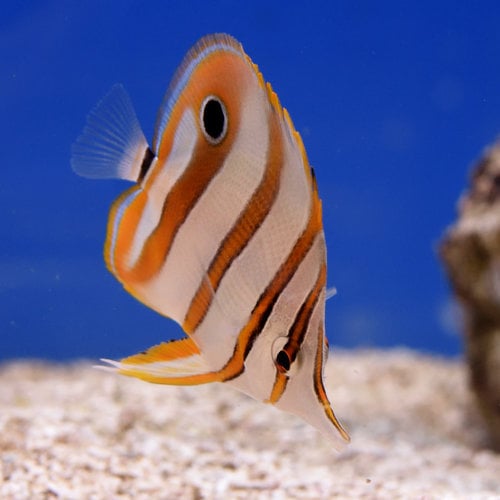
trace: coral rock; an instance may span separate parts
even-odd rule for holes
[[[500,449],[500,141],[488,149],[473,170],[468,191],[462,195],[458,206],[459,216],[455,224],[449,228],[440,246],[440,253],[453,289],[464,313],[466,352],[470,369],[470,381],[482,413],[488,426],[495,448]]]

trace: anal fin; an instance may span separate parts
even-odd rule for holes
[[[183,339],[162,343],[154,346],[143,352],[125,358],[119,361],[104,359],[102,361],[112,366],[98,366],[98,368],[137,378],[154,383],[176,385],[194,385],[220,381],[221,379],[217,371],[212,371],[202,355],[196,343],[190,338]]]

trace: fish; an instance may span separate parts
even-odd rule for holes
[[[326,249],[322,218],[322,205],[313,168],[309,164],[303,143],[285,107],[237,40],[226,34],[211,34],[200,39],[187,54],[171,81],[159,110],[151,147],[145,138],[129,97],[122,85],[115,85],[88,115],[85,128],[72,147],[71,166],[77,174],[90,178],[115,178],[133,182],[111,205],[104,248],[106,266],[131,295],[158,313],[177,322],[186,335],[182,339],[166,341],[118,361],[103,359],[111,370],[157,384],[188,385],[223,382],[248,395],[297,416],[318,429],[339,450],[350,438],[333,411],[324,386],[323,373],[329,349],[325,333]]]

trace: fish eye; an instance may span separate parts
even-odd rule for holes
[[[204,100],[201,107],[200,117],[201,127],[205,137],[210,144],[217,145],[224,139],[225,135],[226,137],[228,121],[226,108],[220,99],[215,96],[211,95]]]
[[[291,369],[290,368],[291,361],[288,354],[285,350],[280,350],[276,357],[275,363],[279,371],[283,373],[287,372]]]

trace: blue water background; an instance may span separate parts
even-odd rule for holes
[[[317,177],[322,198],[329,259],[329,285],[337,287],[338,295],[327,303],[327,333],[333,346],[405,346],[451,356],[462,351],[456,317],[435,247],[447,225],[455,219],[455,204],[466,183],[471,164],[500,131],[500,4],[495,1],[475,2],[235,2],[229,1],[167,2],[121,1],[58,1],[4,2],[0,10],[0,155],[0,358],[39,357],[54,359],[126,355],[181,333],[178,326],[144,307],[125,292],[104,267],[102,248],[109,205],[128,185],[119,181],[92,181],[77,177],[69,168],[70,146],[84,125],[86,114],[114,83],[121,81],[129,92],[147,136],[151,139],[156,113],[171,76],[190,46],[205,33],[225,31],[237,37],[277,92],[302,136]]]

